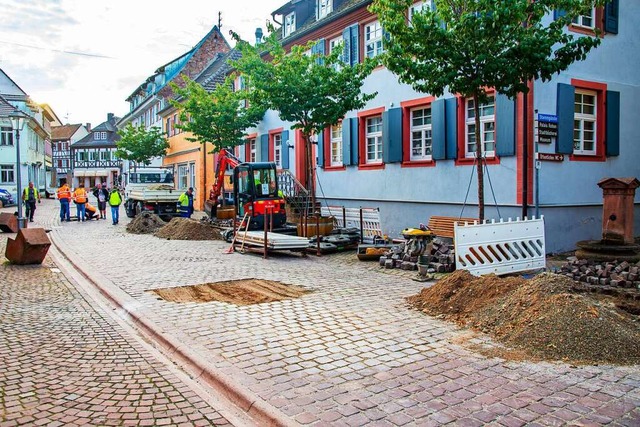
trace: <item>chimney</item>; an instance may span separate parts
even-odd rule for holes
[[[87,132],[91,132],[91,123],[86,123],[85,127],[87,131]]]
[[[263,31],[260,27],[258,27],[255,32],[256,41],[255,44],[257,46],[261,44],[262,43]]]
[[[112,123],[114,118],[114,114],[112,113],[108,113],[107,116],[107,121],[110,123]]]

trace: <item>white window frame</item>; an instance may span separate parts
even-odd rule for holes
[[[495,95],[489,95],[489,100],[485,103],[480,103],[480,122],[481,130],[480,134],[482,155],[486,158],[490,158],[495,157],[496,137],[495,108]],[[475,146],[472,150],[469,145],[476,144],[471,142],[471,137],[475,138],[475,132],[470,130],[472,127],[475,131],[475,119],[473,107],[473,99],[470,98],[465,101],[465,115],[466,119],[465,128],[465,158],[476,158]],[[493,139],[488,141],[487,137],[489,134],[493,134]],[[487,144],[493,144],[492,149],[487,149]]]
[[[596,22],[596,8],[591,8],[590,14],[584,14],[576,16],[572,21],[573,26],[587,29],[594,30]]]
[[[285,15],[283,23],[283,37],[285,38],[292,34],[296,29],[296,19],[295,12],[292,12],[286,15]]]
[[[410,109],[410,161],[428,161],[432,160],[432,151],[433,147],[432,136],[432,112],[431,105],[424,106],[424,105]],[[423,123],[416,125],[414,122],[414,114],[419,111],[428,111],[428,115],[423,116]],[[415,147],[413,142],[416,142],[415,134],[419,134],[420,150],[420,154],[414,154]],[[428,117],[428,124],[426,122]]]
[[[342,126],[342,122],[340,122],[336,125],[330,126],[330,166],[337,167],[343,166],[343,147]]]
[[[188,164],[179,164],[178,167],[178,189],[184,189],[188,188],[189,171],[189,167]]]
[[[282,135],[283,134],[279,133],[273,135],[274,160],[274,164],[275,163],[277,168],[282,168]]]
[[[9,164],[2,164],[0,167],[0,184],[10,184],[15,183],[15,176],[16,178],[15,169],[15,165]]]
[[[574,125],[573,154],[584,155],[591,155],[595,156],[597,153],[597,117],[598,93],[595,91],[580,89],[576,89],[575,93],[574,110]],[[592,132],[592,138],[590,141],[592,145],[592,149],[585,148],[587,142],[586,137],[587,132]],[[585,104],[584,96],[589,96],[593,97],[593,105],[589,104]],[[593,113],[584,112],[584,106],[592,106]],[[592,123],[592,129],[586,129],[586,124]]]
[[[257,158],[257,147],[256,138],[251,138],[249,141],[249,157],[248,161],[251,162],[256,162]]]
[[[95,162],[99,160],[99,154],[98,150],[89,150],[89,160]]]
[[[87,150],[78,150],[80,151],[76,151],[76,161],[83,161],[83,162],[88,160],[88,155],[86,151]]]
[[[426,0],[424,1],[418,1],[408,8],[408,15],[407,13],[409,23],[411,24],[412,20],[414,14],[419,13],[425,10],[430,10],[432,6],[431,5],[431,0]]]
[[[344,46],[344,38],[341,36],[329,40],[328,44],[329,48],[329,54],[330,54],[339,46]],[[334,64],[334,68],[338,71],[343,67],[339,63],[335,63],[337,64]],[[341,59],[344,63],[345,54],[344,50],[341,55]]]
[[[190,164],[189,162],[189,183],[190,183],[189,187],[193,187],[195,193],[195,191],[197,187],[196,184],[195,162],[191,162]]]
[[[325,17],[330,13],[333,11],[333,4],[332,0],[316,0],[317,16],[316,15],[317,20],[319,20]]]
[[[98,131],[100,132],[95,132],[95,140],[106,140],[107,138],[107,133],[103,131]]]
[[[0,127],[0,146],[14,146],[13,129],[10,127],[6,127],[2,126],[4,127]]]
[[[382,26],[380,21],[375,21],[365,25],[364,30],[364,48],[365,56],[371,58],[378,56],[384,52],[383,39],[383,33]]]
[[[111,159],[110,153],[111,154],[109,150],[100,150],[99,153],[100,157],[100,161],[110,161]]]
[[[378,164],[382,163],[382,148],[383,144],[382,139],[382,132],[383,124],[382,115],[376,115],[365,118],[365,164]]]

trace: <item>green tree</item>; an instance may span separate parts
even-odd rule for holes
[[[185,77],[185,87],[181,88],[172,83],[172,87],[177,96],[177,100],[171,100],[172,105],[180,110],[180,121],[179,128],[192,134],[187,140],[204,144],[208,142],[213,144],[213,152],[218,152],[224,148],[230,148],[246,143],[246,129],[254,126],[263,118],[266,108],[259,103],[249,101],[249,92],[241,88],[235,91],[233,86],[234,76],[230,74],[223,83],[218,85],[210,93],[199,84]]]
[[[149,165],[154,157],[164,156],[170,145],[161,129],[154,127],[147,129],[143,126],[134,126],[129,122],[126,127],[117,132],[122,137],[116,144],[117,148],[115,154],[118,158],[134,161],[134,171],[138,164]]]
[[[371,72],[378,62],[368,59],[352,66],[347,65],[342,61],[341,49],[335,49],[328,55],[313,53],[316,42],[294,46],[287,52],[278,41],[276,32],[270,27],[270,34],[258,48],[234,36],[243,57],[231,64],[248,79],[254,101],[278,112],[281,119],[293,123],[292,129],[300,129],[306,150],[306,176],[304,184],[310,191],[313,207],[316,199],[315,178],[312,155],[312,135],[317,135],[327,127],[339,123],[348,111],[360,109],[377,94],[362,94],[361,89],[364,80]]]
[[[585,59],[589,51],[601,42],[598,36],[575,36],[565,29],[573,19],[596,5],[604,4],[603,0],[433,0],[435,9],[427,9],[412,15],[409,23],[407,11],[415,0],[375,0],[370,8],[378,17],[389,36],[385,43],[384,64],[399,77],[400,81],[409,84],[416,90],[441,97],[445,90],[473,100],[475,116],[475,141],[480,142],[480,104],[487,101],[487,89],[491,88],[512,98],[521,92],[527,94],[529,81],[537,79],[547,81],[576,61]],[[478,183],[479,218],[484,220],[484,193],[482,156],[483,148],[480,143],[476,143]],[[543,19],[555,10],[562,10],[567,13],[555,20]]]

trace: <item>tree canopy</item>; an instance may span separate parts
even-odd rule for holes
[[[116,144],[117,148],[115,154],[118,158],[132,161],[136,164],[140,164],[149,165],[154,157],[164,156],[169,145],[165,135],[160,128],[154,127],[147,129],[143,126],[134,126],[129,122],[126,127],[117,132],[122,137]]]
[[[246,129],[253,127],[263,118],[266,108],[259,103],[249,101],[249,92],[241,88],[234,89],[234,82],[235,74],[226,77],[223,83],[217,85],[210,93],[199,84],[185,77],[186,84],[184,88],[172,85],[177,96],[177,100],[171,100],[172,105],[180,110],[180,124],[176,125],[181,129],[192,134],[187,140],[202,143],[210,142],[214,146],[213,151],[218,152],[224,148],[230,148],[246,143]]]
[[[434,8],[425,8],[409,15],[409,10],[415,0],[375,0],[370,9],[377,14],[383,27],[389,36],[385,41],[384,65],[397,75],[400,81],[409,84],[418,91],[441,97],[445,91],[474,99],[475,119],[475,141],[481,141],[479,105],[487,100],[487,90],[494,90],[513,98],[519,93],[528,91],[529,81],[538,79],[548,81],[556,74],[568,68],[573,62],[585,59],[589,51],[600,44],[600,37],[579,35],[567,31],[566,27],[578,16],[605,2],[601,0],[432,0]],[[484,218],[484,207],[482,162],[478,161],[478,191],[480,220]],[[483,157],[481,144],[476,144],[476,158]],[[555,10],[563,10],[555,19],[551,19]]]

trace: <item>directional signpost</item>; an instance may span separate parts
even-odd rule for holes
[[[544,144],[549,144],[554,143],[558,135],[558,119],[556,115],[542,114],[538,114],[538,142]]]
[[[539,174],[543,161],[550,162],[564,162],[564,154],[546,153],[540,153],[538,150],[538,144],[551,144],[556,142],[558,135],[558,119],[557,115],[537,113],[537,119],[536,134],[537,138],[535,146],[535,216],[539,218]]]

